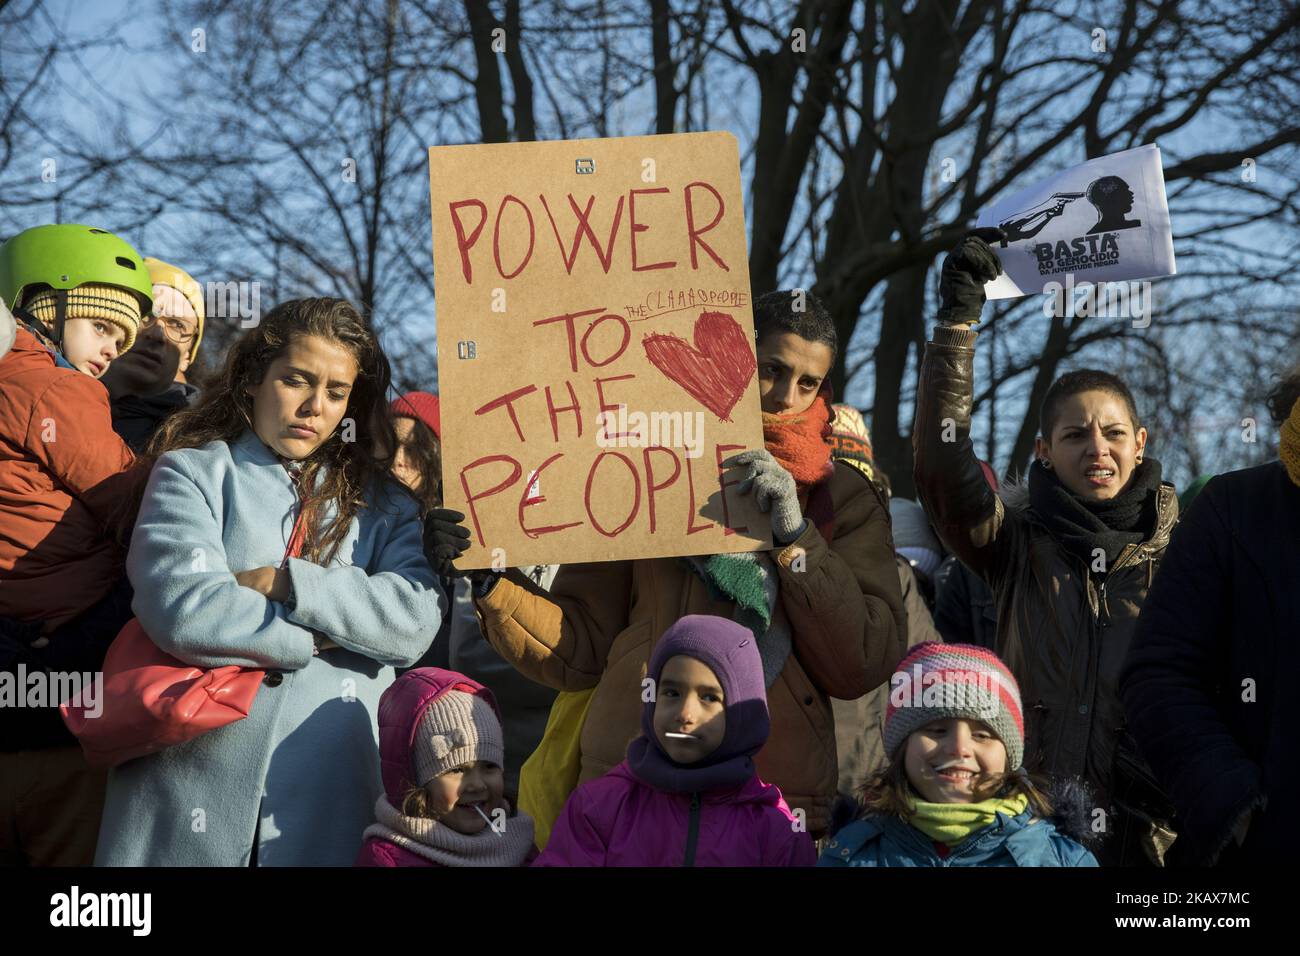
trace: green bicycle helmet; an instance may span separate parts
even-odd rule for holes
[[[0,297],[19,310],[33,293],[46,289],[64,292],[92,283],[113,286],[131,293],[140,300],[142,316],[152,310],[152,282],[141,256],[127,242],[105,230],[80,224],[52,224],[27,229],[0,245]],[[62,321],[54,331],[55,341],[62,340]]]

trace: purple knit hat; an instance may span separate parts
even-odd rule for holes
[[[697,792],[740,785],[754,775],[753,756],[764,746],[771,731],[761,659],[752,631],[732,620],[710,615],[688,615],[678,620],[662,636],[654,649],[647,672],[657,688],[666,661],[678,655],[693,657],[712,669],[723,690],[726,727],[720,747],[701,761],[687,765],[675,764],[662,749],[653,728],[654,701],[642,705],[642,736],[630,743],[627,758],[631,771],[654,788],[676,792]]]

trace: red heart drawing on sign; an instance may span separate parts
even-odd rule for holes
[[[656,333],[646,336],[643,343],[648,360],[668,378],[680,386],[723,421],[730,421],[730,413],[743,394],[756,369],[756,363],[752,347],[741,327],[728,313],[704,311],[694,324],[694,347],[678,336],[666,333]]]

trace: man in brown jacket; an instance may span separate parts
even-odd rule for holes
[[[755,761],[761,778],[780,787],[792,811],[802,811],[808,831],[816,837],[826,830],[837,783],[836,737],[829,698],[856,699],[890,678],[907,624],[894,559],[888,511],[866,476],[842,462],[832,463],[826,438],[831,414],[825,382],[836,359],[837,341],[833,322],[820,304],[806,296],[806,310],[795,312],[792,292],[772,292],[756,299],[757,359],[767,450],[746,452],[723,464],[741,469],[761,508],[771,513],[775,548],[752,555],[686,559],[673,558],[566,565],[559,570],[549,594],[515,573],[471,572],[484,633],[497,651],[530,679],[566,691],[595,688],[581,738],[583,783],[607,772],[623,760],[628,743],[640,733],[643,677],[655,644],[670,625],[686,614],[707,614],[746,620],[711,573],[720,557],[757,565],[771,603],[767,627],[755,629],[764,664],[772,731]],[[446,565],[469,538],[456,512],[433,517],[431,562]]]

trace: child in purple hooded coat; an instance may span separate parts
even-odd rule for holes
[[[625,761],[600,778],[583,784],[570,797],[536,866],[812,866],[816,858],[813,841],[789,809],[778,788],[760,780],[752,759],[767,741],[770,728],[760,655],[751,631],[736,623],[716,616],[692,615],[681,618],[660,638],[649,664],[651,698],[642,709],[642,735],[630,743]]]

